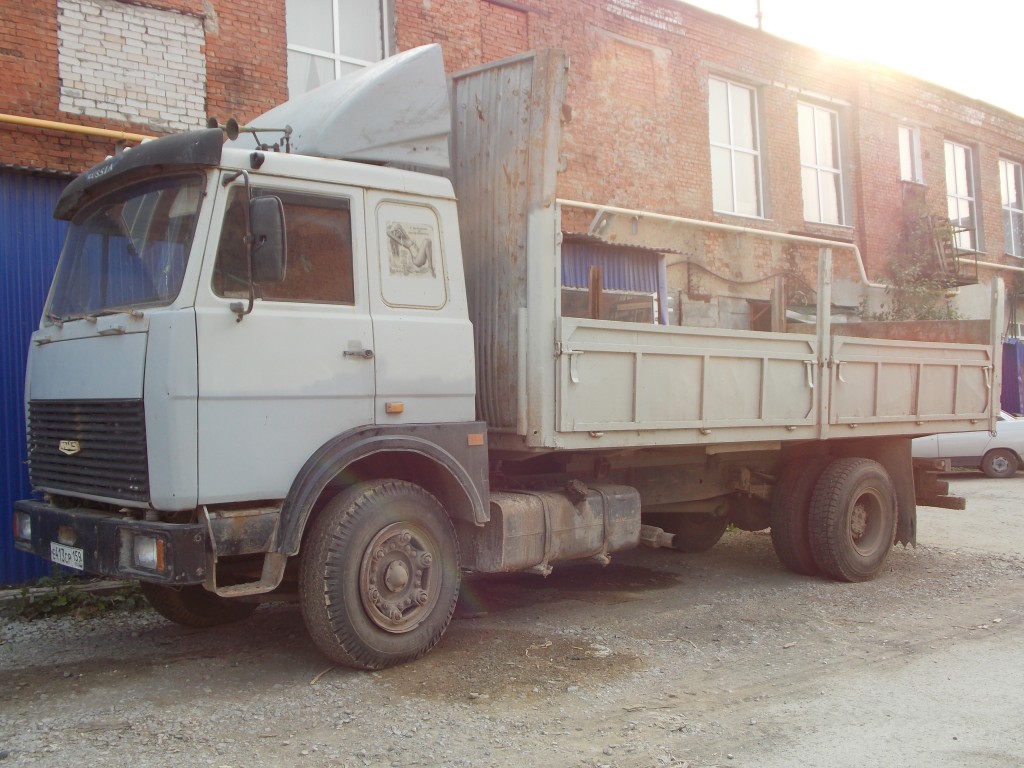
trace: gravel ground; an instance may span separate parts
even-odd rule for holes
[[[968,512],[921,509],[917,549],[895,549],[882,576],[867,584],[849,585],[791,575],[777,563],[767,534],[730,533],[711,551],[697,556],[644,549],[616,556],[609,568],[587,565],[559,567],[548,579],[521,575],[467,579],[454,623],[437,649],[417,663],[372,674],[331,667],[307,638],[296,604],[267,604],[242,623],[205,631],[178,628],[148,610],[117,612],[82,620],[65,617],[28,622],[0,620],[0,765],[23,766],[311,766],[693,766],[1018,766],[1024,750],[1024,691],[1019,670],[1024,668],[1024,521],[1018,503],[1024,477],[1003,481],[961,474],[953,490],[968,497]]]

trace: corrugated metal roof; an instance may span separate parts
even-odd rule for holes
[[[76,177],[77,174],[67,171],[57,170],[31,166],[20,165],[0,162],[0,172],[6,171],[10,171],[66,180],[70,180]]]
[[[590,266],[602,267],[604,287],[610,290],[622,290],[657,294],[659,301],[659,323],[667,324],[667,294],[664,258],[661,251],[639,247],[608,244],[595,238],[564,239],[561,249],[562,263],[562,284],[567,287],[587,288]]]
[[[26,467],[26,436],[24,418],[24,379],[29,336],[37,326],[67,227],[66,223],[52,218],[52,210],[67,180],[0,169],[0,509],[0,584],[17,584],[49,572],[48,563],[14,550],[11,518],[14,500],[28,497],[30,489]]]

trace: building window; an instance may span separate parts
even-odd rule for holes
[[[760,157],[756,93],[754,89],[716,78],[709,78],[709,126],[711,150],[713,205],[715,211],[758,217],[763,216],[761,185],[761,161]]]
[[[805,220],[829,224],[845,224],[841,166],[837,112],[815,105],[800,103],[798,107],[798,121],[804,215]]]
[[[923,177],[921,161],[920,132],[918,128],[907,126],[899,126],[898,131],[900,166],[900,178],[904,181],[918,183],[923,183]]]
[[[946,140],[945,145],[945,165],[948,217],[954,229],[953,236],[957,247],[964,250],[975,251],[979,250],[979,236],[976,211],[975,176],[973,153],[970,147]]]
[[[1006,254],[1024,258],[1024,176],[1021,163],[1000,159],[999,163],[1001,196],[1003,214],[1004,246]]]
[[[287,0],[286,9],[289,96],[294,97],[383,58],[388,48],[386,17],[383,0]]]

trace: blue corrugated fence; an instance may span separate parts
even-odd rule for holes
[[[0,584],[18,584],[49,572],[48,564],[39,559],[16,551],[13,545],[12,513],[14,500],[27,497],[30,491],[26,466],[26,447],[24,415],[24,378],[29,336],[37,326],[67,227],[65,222],[54,220],[51,214],[56,201],[68,181],[0,169],[0,498]]]

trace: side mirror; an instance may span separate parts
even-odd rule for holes
[[[253,238],[253,249],[252,278],[254,284],[274,284],[285,280],[287,259],[287,248],[283,204],[277,196],[251,198],[249,205],[249,220]]]

